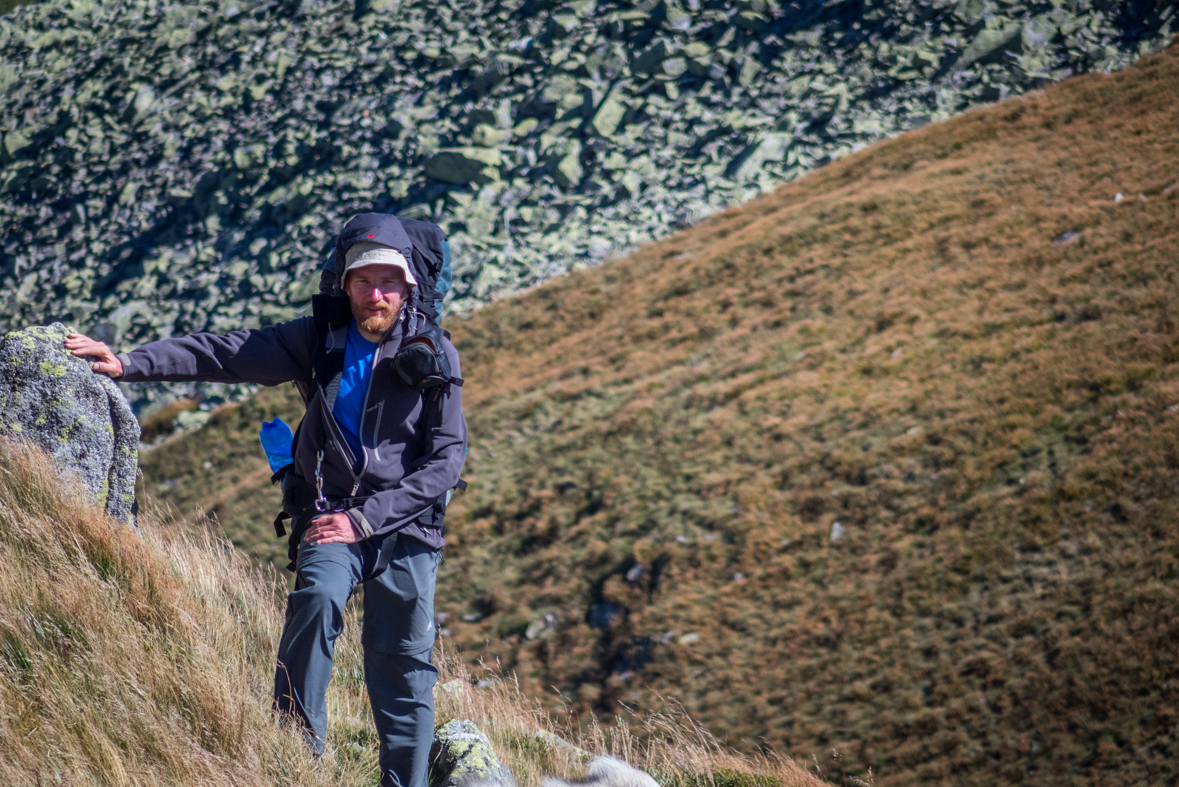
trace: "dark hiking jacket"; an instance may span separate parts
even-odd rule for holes
[[[467,430],[461,407],[461,386],[447,385],[419,394],[399,378],[392,361],[406,332],[406,309],[378,346],[361,424],[362,457],[353,456],[332,413],[339,378],[319,388],[312,383],[317,338],[312,316],[261,329],[236,331],[223,336],[204,333],[152,342],[120,356],[126,382],[153,381],[248,382],[269,385],[295,381],[302,389],[315,391],[297,433],[293,452],[295,476],[314,486],[318,451],[323,450],[322,472],[324,495],[331,500],[370,495],[363,504],[345,510],[363,536],[382,535],[411,522],[400,531],[439,549],[443,544],[441,529],[425,523],[436,500],[457,484],[466,457]],[[327,352],[345,352],[347,325],[327,336]],[[444,345],[454,376],[461,376],[458,354],[448,340]]]

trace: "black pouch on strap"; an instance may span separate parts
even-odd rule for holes
[[[288,542],[288,557],[290,561],[286,567],[287,571],[295,572],[299,547],[303,536],[313,519],[320,513],[311,506],[303,512],[291,515],[292,523],[292,530]]]
[[[421,332],[405,341],[393,359],[394,366],[400,378],[409,386],[418,391],[424,391],[448,384],[462,386],[463,379],[452,376],[452,371],[441,340],[443,330],[432,324],[427,324]]]
[[[312,516],[302,516],[305,512],[310,513],[316,498],[316,491],[313,486],[292,472],[293,465],[287,465],[276,472],[272,477],[272,483],[281,483],[282,493],[282,509],[273,522],[276,535],[280,538],[287,535],[284,523],[288,519],[292,521],[292,530],[288,544],[288,554],[292,562],[287,569],[293,571],[299,542]]]

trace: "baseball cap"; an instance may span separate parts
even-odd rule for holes
[[[389,246],[373,242],[363,241],[352,245],[346,250],[344,274],[353,269],[373,265],[388,265],[397,267],[401,269],[408,284],[412,287],[416,287],[417,283],[408,262],[400,251]]]

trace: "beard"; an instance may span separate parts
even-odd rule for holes
[[[352,304],[352,311],[359,327],[368,333],[384,335],[394,323],[397,317],[397,312],[384,302],[378,302],[373,304],[360,305]],[[366,314],[366,309],[381,309],[380,314],[370,315]]]

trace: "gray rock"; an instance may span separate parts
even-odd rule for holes
[[[557,183],[563,188],[571,188],[576,186],[580,183],[582,176],[582,169],[580,161],[581,149],[580,140],[574,139],[569,141],[562,155],[555,160],[553,176]]]
[[[590,760],[593,756],[591,753],[575,745],[555,734],[546,730],[537,730],[534,734],[534,738],[552,748],[569,752],[585,761]]]
[[[430,756],[433,771],[430,776],[430,783],[436,787],[461,787],[468,782],[477,781],[487,784],[497,784],[506,787],[514,787],[515,781],[511,773],[495,754],[489,740],[472,721],[454,720],[436,730]]]
[[[768,31],[768,24],[766,19],[763,15],[752,10],[744,10],[735,15],[732,20],[736,26],[755,33],[762,34]]]
[[[665,59],[660,62],[659,68],[664,75],[674,78],[678,78],[686,71],[688,67],[686,58],[680,56]]]
[[[4,135],[2,152],[6,158],[11,158],[30,145],[30,140],[18,131],[14,131]]]
[[[650,774],[639,770],[622,760],[611,756],[598,756],[590,762],[585,778],[571,781],[550,777],[543,780],[542,787],[658,787],[660,786]]]
[[[600,136],[608,138],[613,136],[627,110],[626,104],[617,91],[612,91],[599,106],[591,121],[591,125]]]
[[[785,155],[791,140],[790,135],[777,133],[768,135],[760,141],[750,144],[732,163],[727,174],[738,182],[745,182],[755,179],[766,163],[771,162],[781,161]]]
[[[667,47],[664,41],[659,41],[649,47],[636,57],[632,65],[633,71],[644,74],[648,74],[655,73],[664,59],[667,55]]]
[[[954,65],[955,70],[961,70],[976,64],[982,64],[1002,56],[1008,51],[1015,53],[1022,51],[1021,44],[1023,26],[1019,21],[993,19],[980,31],[964,50]]]
[[[134,525],[135,485],[140,428],[129,405],[113,380],[92,371],[86,361],[67,352],[62,344],[70,330],[58,322],[46,327],[33,327],[6,334],[0,341],[0,436],[37,445],[54,459],[63,474],[75,476],[110,516]]]
[[[493,148],[473,147],[442,149],[435,153],[425,164],[424,171],[427,176],[452,184],[463,185],[473,183],[484,184],[498,179],[498,167],[502,160],[499,151]]]
[[[830,541],[834,543],[842,539],[846,534],[846,530],[840,522],[837,521],[832,524],[830,531]]]
[[[707,43],[700,41],[694,41],[683,47],[683,53],[685,57],[688,70],[695,75],[703,77],[709,75],[709,69],[712,64],[711,48]]]
[[[513,133],[511,129],[503,129],[494,127],[487,124],[479,124],[472,132],[472,140],[476,146],[487,147],[497,147],[510,139]]]

